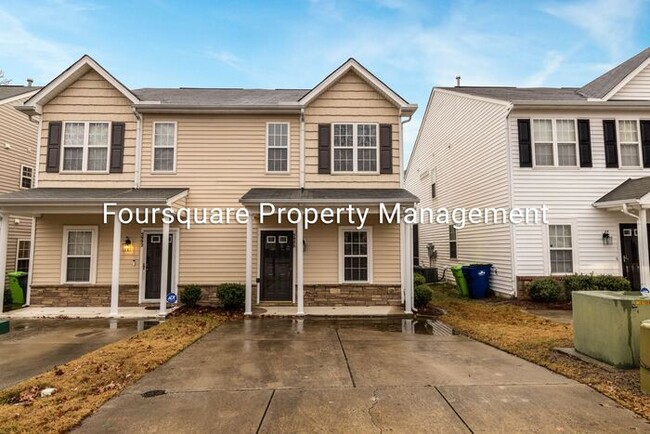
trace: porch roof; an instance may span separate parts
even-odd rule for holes
[[[239,200],[243,205],[264,203],[283,204],[323,205],[332,204],[354,204],[407,203],[413,204],[420,201],[417,197],[406,190],[397,188],[387,189],[355,188],[357,189],[327,188],[304,189],[296,188],[252,188]]]
[[[621,184],[597,200],[593,205],[598,208],[606,208],[625,205],[635,205],[639,206],[646,205],[650,205],[650,176],[634,179],[629,178]]]

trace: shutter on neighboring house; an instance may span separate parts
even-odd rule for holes
[[[59,167],[61,147],[62,127],[62,122],[49,122],[46,162],[46,172],[55,173],[59,172]]]
[[[605,150],[606,168],[618,168],[618,153],[617,148],[616,129],[615,120],[603,120],[603,124],[604,142]]]
[[[388,124],[381,124],[380,127],[379,142],[380,140],[380,174],[393,174],[392,161],[392,125]]]
[[[530,119],[518,119],[517,123],[518,125],[519,154],[520,167],[532,167],[532,151],[531,140]]]
[[[590,125],[590,121],[587,119],[578,119],[577,123],[578,133],[579,152],[580,162],[580,167],[592,167],[592,153],[591,148]]]
[[[123,173],[124,143],[125,123],[114,122],[112,125],[111,139],[110,158],[110,173]]]
[[[642,149],[643,163],[643,167],[650,167],[650,120],[640,120],[641,139]]]
[[[329,124],[319,124],[318,129],[318,174],[327,174],[331,173],[331,125]]]

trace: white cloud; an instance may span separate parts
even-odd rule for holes
[[[223,49],[221,50],[207,50],[206,52],[207,56],[224,64],[234,69],[241,70],[242,68],[242,61],[239,57],[228,51]]]

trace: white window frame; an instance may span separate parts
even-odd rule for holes
[[[573,118],[533,118],[531,121],[531,137],[532,151],[533,167],[543,169],[553,168],[566,169],[571,169],[580,168],[579,142],[578,133],[577,119]],[[559,165],[559,150],[557,132],[557,121],[571,121],[574,123],[575,139],[575,145],[576,165]],[[551,121],[552,131],[553,165],[538,165],[535,150],[536,146],[535,129],[534,125],[535,121]]]
[[[380,173],[380,128],[379,123],[367,122],[337,122],[331,124],[330,154],[331,174],[358,174],[362,175],[367,174],[374,175]],[[353,144],[352,148],[353,154],[353,171],[339,171],[335,170],[335,166],[334,149],[345,149],[348,147],[341,147],[335,148],[334,143],[334,125],[353,125]],[[358,168],[358,144],[358,125],[374,125],[376,129],[376,171],[359,171]],[[363,147],[360,149],[373,149],[368,147]]]
[[[547,253],[546,256],[548,263],[548,275],[559,276],[572,275],[578,273],[577,254],[577,247],[576,242],[577,236],[574,223],[568,222],[563,222],[550,222],[546,228],[545,240]],[[571,248],[551,248],[550,243],[550,226],[569,226],[571,234]],[[572,272],[552,272],[551,250],[571,250],[572,266]]]
[[[341,226],[339,229],[339,235],[338,239],[339,247],[339,284],[367,284],[373,282],[373,234],[372,227],[365,227],[360,230],[353,226]],[[363,281],[358,280],[350,281],[345,280],[345,247],[344,236],[345,232],[367,232],[367,250],[368,272],[368,279]]]
[[[449,251],[449,259],[452,259],[457,260],[458,258],[458,230],[453,224],[448,226],[448,230],[449,246],[448,245]],[[453,243],[455,247],[455,256],[452,257],[451,252],[451,244]],[[452,230],[454,235],[454,239],[451,238]]]
[[[290,122],[285,122],[279,121],[277,122],[267,122],[266,125],[265,148],[265,173],[270,174],[290,174],[291,158],[291,146],[290,142],[291,134],[291,127]],[[286,148],[287,152],[287,171],[273,170],[269,170],[268,160],[269,156],[269,129],[270,125],[287,125],[287,144]],[[282,147],[275,146],[272,148],[278,149],[282,149]]]
[[[627,169],[638,169],[643,167],[643,158],[641,142],[640,122],[640,118],[615,118],[616,134],[617,145],[618,159],[618,168]],[[620,131],[621,131],[620,124],[621,121],[632,121],[636,122],[637,136],[638,161],[638,165],[631,166],[625,165],[624,167],[622,160],[621,146]],[[626,142],[626,144],[631,144],[630,142]]]
[[[21,165],[20,168],[20,178],[19,185],[20,189],[30,189],[34,188],[34,168],[33,166],[25,165]],[[24,174],[24,169],[27,169],[26,168],[31,170],[31,177],[26,177]],[[30,187],[24,187],[23,184],[23,180],[25,179],[29,179],[30,181]]]
[[[102,174],[109,173],[110,165],[112,130],[112,123],[109,121],[67,121],[63,123],[61,135],[60,173],[79,173]],[[106,170],[88,170],[89,130],[89,124],[107,124],[108,126],[107,144],[106,148],[107,152],[106,165]],[[84,134],[82,150],[82,170],[68,170],[64,169],[65,155],[66,144],[65,143],[65,132],[67,124],[84,124]],[[75,149],[78,146],[68,146]]]
[[[61,284],[72,285],[81,285],[96,284],[98,242],[98,226],[64,226],[63,230],[61,264]],[[88,231],[92,232],[92,239],[89,281],[85,282],[76,281],[68,282],[67,279],[67,263],[68,257],[67,252],[69,232]]]
[[[28,256],[26,257],[20,257],[20,251],[21,243],[25,243],[26,242],[31,243],[31,240],[32,239],[26,238],[20,238],[22,239],[17,239],[16,245],[15,268],[13,269],[18,270],[18,265],[19,261],[28,261],[28,270],[31,263],[31,244],[30,243],[30,248],[28,250],[27,248]]]
[[[151,174],[157,174],[166,175],[175,174],[177,169],[177,153],[178,131],[178,121],[157,121],[152,123],[151,138]],[[155,151],[157,147],[155,141],[155,130],[158,124],[174,124],[173,161],[173,167],[171,171],[167,170],[155,170]],[[160,146],[160,148],[168,148],[170,147],[164,146]]]

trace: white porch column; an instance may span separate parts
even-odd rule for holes
[[[166,303],[167,287],[169,268],[169,240],[170,228],[168,223],[163,223],[162,238],[161,280],[160,289],[160,308],[159,315],[164,316],[166,315]]]
[[[641,288],[650,288],[650,262],[648,246],[647,215],[647,210],[642,207],[639,211],[639,217],[637,221],[638,242],[640,274],[640,284]]]
[[[6,263],[8,244],[9,216],[7,215],[0,214],[0,272],[2,276],[0,280],[1,281],[0,288],[0,314],[3,310],[4,300],[5,283],[6,275],[5,276],[6,269]]]
[[[405,303],[406,279],[405,281],[406,273],[406,262],[405,253],[406,249],[405,230],[406,224],[402,221],[400,221],[399,226],[400,248],[400,267],[401,297],[401,303]]]
[[[297,300],[297,315],[304,315],[304,284],[303,286],[304,278],[304,229],[302,223],[298,223],[296,233],[296,266],[297,268],[296,272],[297,286],[296,290]]]
[[[111,287],[110,317],[118,317],[119,290],[120,270],[121,246],[121,223],[118,217],[114,216],[113,239],[112,262]]]
[[[252,315],[252,261],[253,253],[252,249],[253,217],[251,214],[247,220],[246,227],[245,258],[245,315]]]
[[[404,255],[405,265],[405,274],[404,279],[405,283],[404,296],[404,313],[411,314],[413,305],[413,274],[412,270],[413,258],[413,251],[412,247],[413,237],[412,225],[405,225],[404,234],[405,241],[404,245],[405,249]]]

